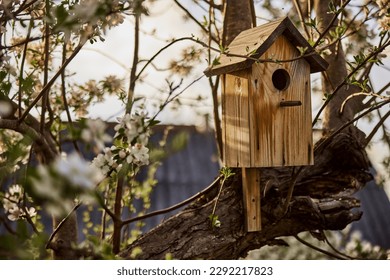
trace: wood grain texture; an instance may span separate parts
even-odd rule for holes
[[[306,60],[300,59],[292,62],[278,63],[265,63],[253,64],[249,71],[244,70],[226,75],[223,96],[223,120],[224,160],[227,167],[260,167],[313,165],[313,148],[311,124],[310,68]],[[278,57],[285,59],[299,56],[298,52],[290,42],[284,36],[280,36],[270,48],[263,54],[262,58]],[[271,78],[277,69],[283,69],[290,77],[290,84],[285,90],[278,90]],[[302,106],[286,107],[279,106],[281,101],[291,101],[300,102]]]
[[[226,75],[224,88],[222,116],[224,157],[226,166],[233,167],[237,167],[241,166],[243,162],[250,162],[250,155],[249,120],[249,82],[247,76],[247,71],[234,73],[237,75]]]
[[[243,204],[245,216],[245,222],[246,230],[249,232],[261,231],[261,195],[260,182],[261,170],[257,168],[242,168],[242,176],[243,198]]]
[[[327,68],[328,64],[321,56],[316,53],[305,39],[296,28],[288,17],[285,17],[257,27],[243,31],[234,39],[228,47],[225,53],[221,55],[220,60],[218,65],[214,65],[206,69],[204,73],[208,76],[230,73],[250,67],[255,63],[256,59],[259,59],[278,38],[283,35],[287,38],[295,48],[300,47],[307,48],[306,54],[312,54],[305,57],[305,60],[310,64],[310,72],[313,73],[323,71]],[[274,59],[283,60],[279,57],[274,57]]]

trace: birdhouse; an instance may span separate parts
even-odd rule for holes
[[[258,167],[297,166],[313,164],[312,118],[311,111],[310,73],[321,72],[327,68],[327,62],[318,55],[289,19],[287,17],[241,32],[231,43],[219,59],[219,63],[208,68],[205,72],[206,76],[222,75],[222,116],[223,160],[225,165],[229,167],[243,167],[244,203],[252,203],[256,209],[256,213],[260,213],[260,190],[253,190],[254,193],[247,196],[249,185],[259,185],[260,175]],[[259,230],[260,215],[254,214],[246,220],[254,220],[253,230]]]

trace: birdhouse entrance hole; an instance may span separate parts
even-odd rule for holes
[[[275,88],[279,90],[280,91],[287,89],[290,83],[290,76],[288,72],[286,70],[282,69],[277,69],[272,75],[272,82]]]

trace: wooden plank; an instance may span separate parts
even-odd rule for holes
[[[223,123],[222,125],[224,141],[224,157],[223,155],[225,166],[234,167],[248,166],[250,164],[249,125],[248,109],[249,103],[248,94],[249,90],[248,85],[247,72],[246,71],[239,73],[235,73],[235,75],[226,74],[223,95],[223,113],[222,111]]]
[[[279,104],[281,97],[275,89],[270,78],[276,68],[276,64],[272,63],[263,63],[265,64],[253,65],[252,70],[251,82],[252,86],[250,94],[252,100],[250,110],[250,114],[252,121],[250,121],[251,149],[251,167],[283,166],[283,162],[282,158],[283,144],[280,140],[282,136],[282,129],[281,125],[282,119],[281,111],[279,109]]]
[[[254,60],[242,57],[235,57],[230,54],[242,55],[245,56],[249,53],[256,52],[250,57],[258,58],[265,53],[278,37],[282,35],[286,36],[291,43],[295,48],[299,47],[303,47],[307,48],[307,53],[312,53],[314,54],[305,58],[310,65],[310,72],[313,73],[323,71],[328,67],[328,63],[319,55],[314,50],[307,41],[297,29],[288,17],[285,17],[278,20],[241,32],[231,43],[228,47],[229,54],[223,54],[220,58],[220,64],[207,68],[204,73],[208,76],[230,73],[234,71],[241,70],[251,66],[254,62]]]
[[[289,71],[293,79],[293,83],[286,92],[286,100],[298,100],[302,102],[302,106],[299,107],[281,108],[283,112],[283,140],[286,146],[284,150],[284,157],[286,160],[286,165],[292,165],[296,166],[303,165],[313,165],[313,146],[311,121],[311,105],[310,82],[310,67],[304,59],[299,61],[295,61],[289,65]]]
[[[242,168],[243,197],[245,216],[245,222],[247,231],[250,232],[261,231],[261,201],[260,178],[260,169],[254,168]]]

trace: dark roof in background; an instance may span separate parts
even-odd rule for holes
[[[177,134],[184,132],[188,134],[188,141],[186,146],[181,150],[172,154],[163,161],[156,174],[156,178],[158,182],[151,195],[151,211],[159,210],[176,204],[188,198],[202,190],[210,184],[219,174],[219,165],[217,161],[218,155],[214,136],[214,132],[208,131],[201,132],[193,126],[175,126],[169,135],[168,142],[172,140]],[[146,219],[146,230],[160,223],[163,219],[169,217],[180,210],[176,210],[165,215],[161,215]],[[155,129],[151,141],[154,142],[162,138],[164,127],[162,126]]]
[[[351,231],[360,231],[363,239],[369,241],[374,245],[378,245],[383,248],[390,249],[390,204],[389,199],[383,188],[379,187],[374,181],[370,181],[363,189],[356,193],[356,197],[360,200],[363,214],[362,218],[358,221],[352,224]],[[371,173],[375,176],[377,172],[373,169],[371,169]]]

